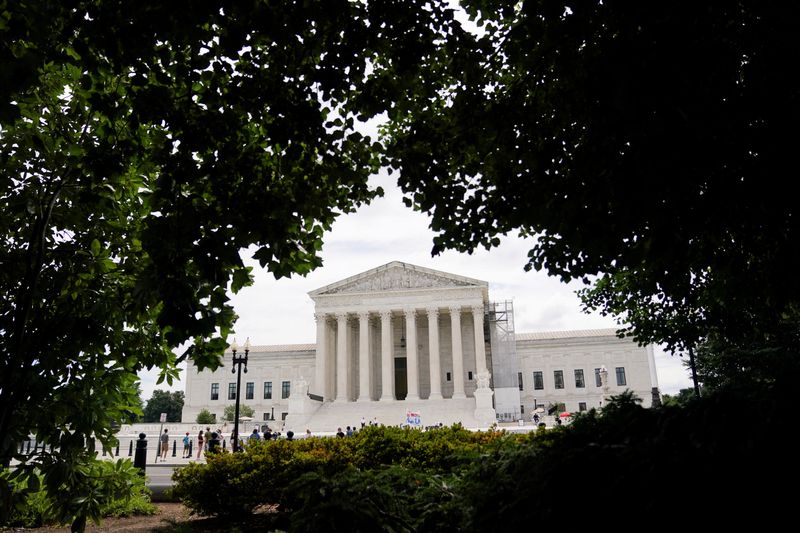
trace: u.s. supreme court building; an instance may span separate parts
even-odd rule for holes
[[[315,304],[316,343],[249,347],[248,372],[242,375],[241,404],[254,408],[256,421],[282,430],[325,432],[359,424],[362,418],[388,425],[404,424],[408,412],[418,413],[424,426],[460,422],[467,428],[487,427],[496,421],[530,420],[533,413],[551,410],[557,406],[572,413],[601,406],[604,399],[630,388],[648,407],[659,397],[653,346],[640,347],[630,339],[617,338],[614,329],[544,332],[515,332],[512,302],[491,302],[487,282],[399,262],[392,262],[308,293]],[[183,422],[193,422],[202,409],[207,409],[221,421],[225,407],[235,403],[237,391],[229,350],[220,369],[200,372],[190,365],[187,371]]]

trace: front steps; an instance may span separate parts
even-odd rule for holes
[[[419,413],[422,427],[440,425],[448,426],[460,422],[464,427],[472,429],[486,427],[475,419],[476,403],[475,397],[462,399],[369,401],[364,402],[352,401],[337,401],[313,402],[317,407],[313,412],[302,414],[289,413],[284,426],[284,433],[290,430],[300,437],[309,428],[313,434],[333,434],[339,427],[343,430],[348,426],[360,428],[362,416],[367,424],[371,422],[389,426],[398,426],[406,424],[406,412],[411,411]]]

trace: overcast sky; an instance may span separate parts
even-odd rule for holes
[[[255,283],[230,298],[238,317],[235,336],[240,345],[249,337],[252,345],[314,343],[316,334],[313,303],[306,293],[313,290],[393,261],[400,261],[489,282],[489,296],[492,301],[513,300],[516,333],[617,327],[611,318],[581,313],[579,298],[573,293],[581,284],[565,284],[540,272],[524,272],[530,242],[516,237],[505,237],[500,247],[489,251],[481,250],[471,255],[449,252],[431,258],[433,232],[428,229],[429,217],[403,206],[402,195],[393,178],[382,174],[373,178],[372,184],[382,186],[387,194],[350,215],[340,216],[326,235],[322,252],[323,266],[305,277],[298,276],[277,281],[268,272],[262,271],[256,262],[248,259],[247,264],[254,266]],[[679,356],[671,356],[656,347],[656,361],[661,392],[675,394],[682,388],[691,387],[691,382]],[[148,400],[154,389],[184,390],[182,381],[170,387],[155,384],[156,372],[141,372],[143,397]]]

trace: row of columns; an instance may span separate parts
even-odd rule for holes
[[[336,401],[346,401],[352,378],[349,373],[347,324],[349,312],[336,312],[337,336],[335,360],[336,384]],[[381,401],[394,400],[394,358],[391,322],[392,310],[379,310],[381,325],[381,380],[382,388]],[[417,351],[417,309],[407,307],[403,311],[406,320],[407,400],[419,400],[419,355]],[[442,399],[440,346],[439,339],[439,307],[428,307],[426,311],[428,320],[431,388],[428,399]],[[454,388],[452,398],[465,398],[463,349],[461,331],[461,306],[449,307],[452,334],[453,378]],[[358,315],[359,325],[359,392],[358,401],[370,401],[369,334],[370,311],[359,311]],[[328,362],[326,329],[329,314],[319,313],[314,315],[317,322],[316,365],[315,384],[318,393],[328,399],[330,395],[326,390],[328,381]],[[483,332],[484,328],[484,306],[471,306],[473,316],[476,369],[478,374],[487,370]]]

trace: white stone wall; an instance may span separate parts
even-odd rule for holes
[[[348,413],[352,417],[370,408],[375,416],[381,408],[393,409],[402,414],[402,405],[394,406],[383,392],[382,314],[392,313],[389,347],[393,375],[395,358],[406,358],[408,374],[414,351],[401,345],[401,337],[409,337],[404,327],[412,310],[416,312],[416,344],[419,400],[409,401],[420,409],[438,407],[432,411],[444,420],[477,420],[475,393],[477,386],[474,309],[482,310],[488,299],[488,283],[398,262],[394,262],[308,293],[315,303],[320,369],[316,368],[316,344],[253,347],[250,352],[249,372],[242,375],[241,404],[255,409],[254,423],[263,423],[265,414],[273,415],[278,422],[289,409],[289,399],[281,398],[282,381],[294,382],[303,376],[311,392],[325,397],[325,404],[303,404],[308,398],[295,398],[293,415],[298,423],[334,427],[339,414]],[[613,330],[518,334],[516,346],[524,387],[519,396],[527,419],[536,405],[546,407],[552,403],[564,403],[568,411],[579,411],[582,403],[589,409],[600,406],[604,398],[630,389],[650,407],[651,388],[657,386],[652,349],[638,346],[629,339],[617,339]],[[225,406],[234,404],[236,400],[228,400],[229,383],[236,383],[236,374],[231,373],[231,353],[226,353],[225,366],[214,372],[199,372],[191,365],[187,373],[183,423],[192,423],[201,409],[209,409],[221,421]],[[437,309],[441,393],[444,399],[425,404],[431,393],[431,352],[428,327],[428,311]],[[352,405],[360,396],[360,316],[369,315],[369,390],[368,401]],[[463,375],[456,376],[454,369],[451,311],[460,308]],[[606,393],[595,385],[594,369],[602,366],[608,369],[608,387]],[[533,390],[533,371],[543,372],[544,389]],[[616,385],[616,367],[625,368],[626,386]],[[576,388],[574,370],[583,369],[585,388]],[[555,370],[563,371],[564,389],[554,388]],[[465,397],[453,399],[455,380],[462,382]],[[264,381],[272,381],[272,399],[263,399]],[[219,399],[211,400],[211,383],[219,383]],[[246,399],[246,385],[254,383],[254,399]],[[516,396],[516,388],[498,391],[504,397]],[[344,372],[339,372],[337,353],[340,349],[344,357],[341,361]],[[494,417],[489,395],[485,395],[488,413]],[[388,384],[394,389],[394,378]],[[338,336],[346,334],[346,342]]]
[[[652,403],[652,387],[657,386],[651,379],[649,358],[653,352],[646,347],[640,347],[630,339],[618,339],[613,330],[602,330],[525,334],[517,334],[516,347],[523,379],[523,389],[520,394],[526,418],[530,417],[535,404],[547,408],[548,404],[562,402],[569,412],[578,412],[580,402],[586,403],[586,408],[600,407],[603,400],[603,389],[596,386],[595,369],[605,366],[608,372],[608,396],[618,395],[628,388],[643,400],[642,406],[650,407]],[[534,370],[543,372],[544,390],[534,390]],[[554,373],[557,369],[563,371],[564,389],[556,389],[554,385]],[[584,371],[585,388],[577,388],[574,372],[577,368]],[[617,386],[616,367],[625,368],[626,386]]]
[[[282,414],[288,412],[288,399],[281,398],[282,386],[283,381],[293,382],[302,377],[312,386],[314,378],[315,350],[314,345],[300,345],[274,346],[256,346],[251,349],[248,359],[248,372],[245,374],[242,367],[240,406],[246,405],[254,409],[254,422],[264,423],[264,414],[273,415],[280,422]],[[196,367],[190,364],[187,371],[185,403],[182,414],[182,423],[194,423],[199,412],[204,408],[216,415],[217,421],[221,424],[225,407],[235,404],[235,400],[228,400],[228,383],[236,383],[237,373],[232,373],[231,354],[226,352],[222,366],[215,371],[205,370],[199,373]],[[264,399],[264,382],[272,381],[272,399]],[[211,400],[212,383],[219,383],[219,400]],[[249,381],[254,384],[253,400],[246,399],[246,385]]]

